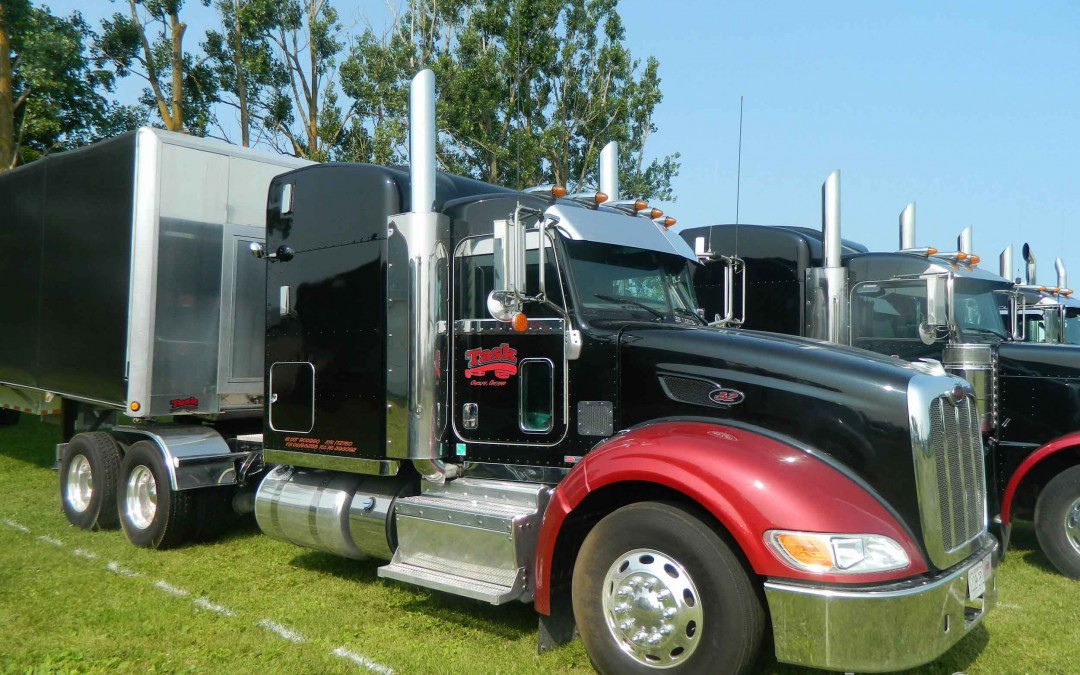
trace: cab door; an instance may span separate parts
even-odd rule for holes
[[[495,288],[491,237],[476,237],[461,242],[455,253],[453,361],[453,425],[457,437],[471,447],[469,455],[477,459],[508,462],[525,461],[528,457],[508,453],[511,446],[552,446],[563,439],[567,429],[565,331],[565,320],[551,306],[526,302],[525,313],[529,316],[527,329],[518,332],[510,324],[491,318],[487,310],[487,295]],[[536,289],[538,272],[536,239],[532,239],[534,246],[527,256],[527,287]],[[549,286],[558,286],[556,267],[549,263]]]

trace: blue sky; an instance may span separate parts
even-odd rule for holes
[[[682,170],[675,182],[676,204],[658,204],[685,226],[734,221],[740,95],[745,96],[739,217],[745,223],[820,226],[820,187],[830,170],[842,171],[842,222],[844,236],[881,251],[898,247],[897,217],[908,201],[917,201],[917,243],[951,251],[962,227],[973,225],[975,250],[984,260],[982,266],[996,273],[998,253],[1008,244],[1014,245],[1014,275],[1021,273],[1020,245],[1030,241],[1039,263],[1039,282],[1054,283],[1053,258],[1061,256],[1070,271],[1070,285],[1080,290],[1080,3],[1070,0],[935,2],[739,2],[672,0],[663,3],[625,0],[618,6],[626,27],[628,48],[639,58],[658,57],[664,97],[654,116],[659,130],[647,143],[648,156],[682,152]],[[344,23],[360,31],[366,24],[382,25],[389,13],[383,0],[334,0]],[[59,14],[78,8],[96,26],[101,16],[126,9],[126,2],[55,0],[47,3]],[[198,1],[187,0],[188,42],[204,31],[210,14]]]

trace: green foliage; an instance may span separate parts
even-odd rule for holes
[[[66,17],[55,16],[45,7],[33,7],[28,0],[4,1],[0,11],[2,28],[9,37],[12,67],[10,84],[12,95],[9,111],[0,104],[0,115],[8,115],[10,126],[0,125],[0,129],[10,129],[8,137],[0,141],[0,147],[9,148],[0,159],[0,170],[36,159],[56,150],[71,148],[133,128],[139,117],[137,111],[105,99],[105,94],[112,91],[113,78],[111,73],[93,67],[85,48],[92,38],[92,32],[78,12]]]
[[[133,74],[146,80],[148,85],[140,98],[140,103],[147,109],[156,110],[163,127],[178,131],[183,130],[201,136],[216,122],[213,108],[218,99],[219,87],[215,70],[206,60],[183,50],[182,42],[187,26],[178,19],[184,0],[128,0],[128,14],[117,12],[109,19],[102,20],[102,34],[94,40],[94,63],[98,68],[111,67],[119,77],[126,77]]]
[[[671,179],[679,172],[678,154],[644,164],[644,144],[656,128],[651,116],[662,99],[658,62],[650,57],[643,66],[624,46],[625,32],[614,0],[455,0],[443,3],[412,2],[392,32],[384,40],[368,30],[355,41],[340,72],[343,91],[358,102],[357,116],[345,150],[352,159],[382,163],[402,160],[406,156],[408,82],[416,71],[427,66],[435,72],[439,90],[439,157],[445,170],[505,185],[521,187],[547,182],[559,182],[579,189],[596,184],[596,166],[601,148],[611,140],[620,141],[620,177],[626,195],[671,200]]]

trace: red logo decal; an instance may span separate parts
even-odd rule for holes
[[[488,374],[494,374],[497,379],[505,380],[518,373],[516,349],[510,347],[506,342],[492,349],[471,349],[466,351],[465,355],[468,367],[464,373],[466,378],[481,377]]]
[[[197,408],[199,405],[199,401],[195,396],[182,399],[174,399],[170,401],[170,406],[172,410],[175,410],[183,408]]]
[[[711,391],[709,397],[714,403],[725,406],[735,405],[741,403],[745,397],[743,393],[739,391],[731,389],[724,389],[722,388]]]

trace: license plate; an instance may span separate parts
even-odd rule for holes
[[[968,598],[972,600],[982,597],[985,591],[986,580],[991,574],[991,557],[988,555],[969,570],[968,577]]]

